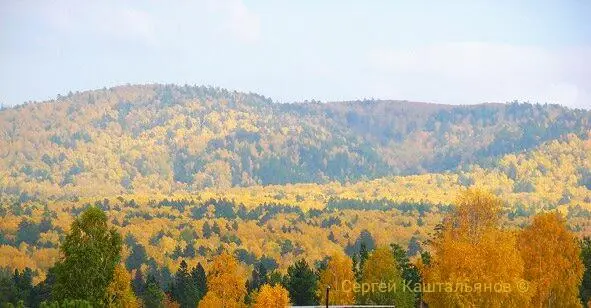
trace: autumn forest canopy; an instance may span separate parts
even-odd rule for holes
[[[407,307],[586,307],[591,298],[591,111],[554,105],[513,102],[461,106],[367,99],[363,101],[278,103],[261,95],[205,86],[133,85],[59,95],[55,100],[29,103],[0,110],[0,307],[276,307],[325,304],[326,288],[330,285],[329,304],[392,305]]]

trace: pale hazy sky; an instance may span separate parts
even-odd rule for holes
[[[316,99],[325,101],[369,98],[398,99],[460,104],[487,102],[525,101],[558,103],[573,107],[591,108],[591,1],[342,1],[251,1],[229,0],[163,1],[16,1],[0,0],[0,102],[11,105],[30,100],[45,100],[70,91],[93,89],[129,83],[168,83],[210,85],[260,93],[282,102]]]

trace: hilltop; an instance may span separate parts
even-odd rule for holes
[[[208,87],[164,85],[131,85],[59,96],[56,100],[28,104],[0,111],[0,129],[3,133],[0,143],[0,187],[5,193],[47,196],[96,196],[129,193],[156,193],[193,192],[206,188],[222,188],[277,184],[306,183],[354,182],[391,176],[453,171],[470,164],[491,164],[503,155],[523,152],[571,134],[584,139],[591,128],[591,111],[574,110],[556,105],[537,105],[516,103],[457,106],[401,101],[372,100],[328,103],[310,102],[279,104],[264,96]]]

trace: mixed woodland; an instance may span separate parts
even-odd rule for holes
[[[426,304],[430,307],[582,307],[591,297],[591,112],[562,106],[519,103],[454,106],[402,101],[367,100],[346,102],[277,103],[264,96],[209,87],[162,85],[141,85],[72,93],[44,102],[32,102],[0,111],[0,303],[29,307],[219,307],[308,305],[325,303],[327,286],[331,286],[330,304],[394,304],[403,308]],[[397,284],[386,292],[365,292],[343,288],[347,282],[362,285],[385,282]]]

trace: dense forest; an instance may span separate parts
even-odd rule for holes
[[[428,303],[429,307],[477,306],[482,307],[580,307],[591,298],[591,111],[570,109],[556,105],[517,103],[458,106],[399,101],[377,101],[277,103],[263,96],[207,87],[163,85],[142,85],[73,93],[45,102],[29,103],[0,111],[0,306],[51,307],[277,307],[325,303],[326,286],[331,286],[330,304],[393,304],[406,308]],[[398,285],[385,291],[365,290],[365,286],[384,282]]]
[[[167,266],[162,266],[147,254],[145,247],[130,233],[123,238],[100,207],[110,207],[104,203],[86,207],[74,221],[59,247],[60,256],[47,262],[48,274],[34,285],[38,272],[28,267],[5,267],[0,270],[0,300],[4,307],[199,307],[247,307],[262,308],[325,303],[333,305],[374,305],[393,304],[397,307],[413,307],[426,305],[434,307],[578,307],[591,301],[591,238],[578,239],[569,229],[565,218],[559,212],[539,213],[518,230],[505,225],[502,210],[504,202],[493,195],[474,188],[460,194],[452,207],[446,209],[443,221],[434,228],[426,251],[420,242],[411,240],[407,249],[396,243],[385,244],[376,240],[369,231],[363,229],[355,242],[343,249],[326,249],[324,258],[311,263],[301,256],[302,249],[288,240],[281,244],[281,255],[293,254],[284,271],[278,265],[276,259],[263,255],[259,257],[242,249],[231,252],[221,244],[215,251],[194,247],[192,241],[199,236],[194,228],[185,228],[180,236],[187,241],[184,249],[177,246],[169,257],[179,265],[174,272]],[[312,225],[324,214],[319,211],[310,211],[306,215],[296,208],[267,206],[250,210],[222,201],[210,201],[192,208],[197,220],[212,207],[216,217],[234,218],[246,221],[253,220],[259,224],[282,212]],[[219,236],[221,242],[240,244],[240,239],[226,232],[241,229],[235,220],[233,225],[204,224],[200,235],[208,239]],[[372,203],[337,201],[327,211],[334,214],[335,207],[383,210],[384,202]],[[342,223],[341,216],[322,220],[321,227]],[[205,253],[211,257],[195,264],[190,259]],[[158,234],[150,243],[161,241],[170,234]],[[167,206],[186,206],[188,202],[167,202]],[[19,234],[18,240],[28,241],[30,232]],[[395,205],[401,212],[414,206],[408,205]],[[418,204],[416,211],[429,212],[429,208]],[[331,232],[328,238],[336,243],[336,236]],[[389,232],[389,240],[397,233]]]
[[[505,154],[522,152],[569,134],[585,139],[591,127],[591,111],[571,110],[557,105],[507,104],[487,104],[468,106],[455,106],[397,101],[364,101],[325,103],[313,102],[278,104],[262,96],[206,87],[162,85],[126,86],[59,96],[53,101],[26,104],[0,111],[0,188],[7,193],[46,196],[96,196],[126,193],[156,193],[193,192],[205,188],[222,188],[272,184],[350,182],[387,176],[449,171],[471,163],[488,163]]]

